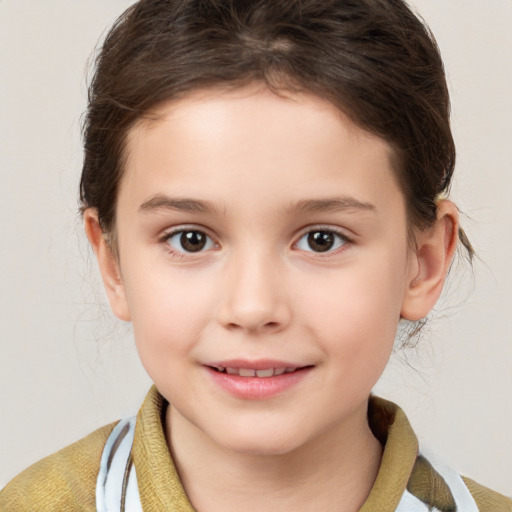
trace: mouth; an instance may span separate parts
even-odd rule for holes
[[[315,365],[302,365],[289,361],[267,359],[263,360],[232,359],[220,361],[210,362],[204,365],[213,381],[219,388],[238,399],[249,400],[264,400],[278,396],[292,389],[305,379]]]
[[[306,367],[281,367],[260,369],[216,366],[209,366],[210,368],[219,373],[224,373],[224,374],[250,378],[252,377],[267,378],[295,372]]]

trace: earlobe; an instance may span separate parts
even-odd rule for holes
[[[415,260],[411,266],[411,272],[402,307],[401,316],[407,320],[416,321],[426,317],[432,309],[440,296],[458,242],[458,212],[456,207],[450,200],[443,200],[437,203],[438,210],[437,219],[433,226],[417,234],[417,250],[413,256]]]
[[[88,208],[84,212],[83,216],[84,220],[84,228],[88,239],[93,249],[96,256],[106,293],[113,313],[120,319],[126,321],[130,321],[130,314],[126,298],[125,290],[120,270],[118,259],[115,254],[108,239],[103,232],[99,223],[96,209],[92,208]]]

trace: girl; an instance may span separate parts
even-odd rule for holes
[[[113,313],[131,323],[142,362],[154,384],[137,416],[106,427],[25,471],[1,493],[1,510],[255,510],[418,511],[422,510],[507,511],[512,502],[424,456],[403,412],[396,405],[369,395],[389,359],[399,323],[420,324],[438,300],[458,242],[457,208],[445,198],[454,168],[454,148],[449,126],[449,104],[442,63],[431,35],[401,0],[254,2],[141,0],[118,20],[104,43],[91,87],[84,136],[85,156],[80,190],[86,233],[95,252]]]

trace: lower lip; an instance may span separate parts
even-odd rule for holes
[[[312,367],[307,367],[296,370],[293,372],[264,378],[258,377],[242,377],[238,375],[232,375],[225,373],[219,372],[209,367],[206,367],[214,382],[225,391],[238,398],[248,400],[264,400],[278,395],[282,393],[296,385],[308,374]]]

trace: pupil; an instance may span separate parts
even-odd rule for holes
[[[311,232],[308,236],[308,243],[310,247],[313,251],[320,252],[325,252],[332,248],[334,244],[334,237],[333,233],[326,231],[317,231],[315,232]]]
[[[180,241],[182,246],[186,251],[191,252],[197,252],[201,250],[205,247],[206,243],[206,237],[203,233],[196,231],[190,231],[188,232],[183,232]]]

